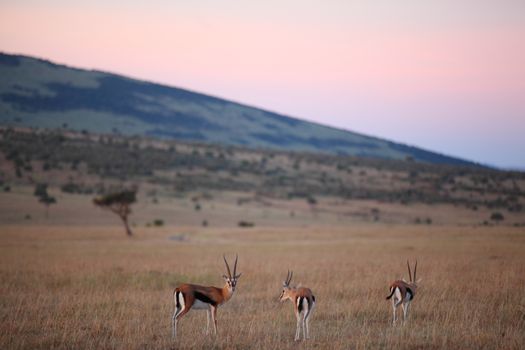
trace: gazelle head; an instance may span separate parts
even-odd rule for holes
[[[228,288],[231,292],[235,291],[236,285],[238,280],[241,275],[241,273],[237,274],[236,271],[238,258],[237,254],[235,259],[233,275],[232,274],[228,263],[224,255],[223,256],[223,257],[226,267],[228,275],[223,275],[223,277],[227,284]]]
[[[291,295],[290,293],[292,290],[291,286],[290,288],[290,283],[293,276],[293,271],[288,271],[286,279],[283,282],[283,288],[281,294],[279,298],[279,301],[282,302],[286,301],[287,299],[291,299]]]
[[[414,268],[414,273],[412,276],[410,265],[408,259],[407,261],[407,265],[408,269],[409,277],[410,278],[409,283],[415,287],[417,287],[417,284],[422,280],[420,279],[416,279],[417,267],[417,260],[416,260]]]

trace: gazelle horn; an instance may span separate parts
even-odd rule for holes
[[[407,263],[409,275],[409,281],[412,282],[412,276],[410,267],[409,262],[407,259]]]
[[[236,253],[236,257],[234,265],[234,271],[233,275],[235,279],[237,276],[236,272],[237,266],[238,256]]]
[[[417,265],[417,261],[416,259],[414,270],[414,274],[413,279],[414,277],[414,282],[416,281],[416,277]]]
[[[225,257],[225,255],[223,255],[224,262],[225,262],[228,274],[230,279],[232,278],[231,272],[227,261]]]

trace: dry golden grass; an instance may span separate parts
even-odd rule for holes
[[[126,239],[120,226],[1,226],[0,231],[0,349],[98,349],[103,348],[126,349],[156,348],[279,349],[311,348],[322,349],[377,348],[522,348],[525,343],[525,233],[523,228],[499,227],[475,228],[464,227],[394,226],[368,224],[331,228],[258,228],[245,230],[218,228],[171,227],[138,230],[136,238]],[[221,285],[224,268],[221,255],[239,252],[239,270],[243,273],[234,298],[218,310],[219,335],[206,337],[203,333],[207,315],[201,311],[192,311],[179,322],[179,340],[172,342],[170,324],[173,310],[172,289],[181,282]],[[294,270],[294,280],[312,288],[319,302],[311,321],[311,340],[300,344],[294,343],[295,320],[290,303],[277,303],[281,282],[289,268]],[[423,280],[406,325],[391,326],[391,305],[385,300],[389,282],[406,274],[406,258],[419,260],[418,274]],[[179,233],[185,233],[188,240],[181,242],[169,238]]]

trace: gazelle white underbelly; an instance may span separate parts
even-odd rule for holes
[[[200,310],[208,310],[210,306],[210,305],[201,301],[197,299],[194,303],[192,307],[193,309]]]

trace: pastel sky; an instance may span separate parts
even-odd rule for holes
[[[0,0],[0,51],[32,55],[77,67],[104,70],[215,95],[300,118],[409,144],[491,165],[525,169],[525,0],[416,0],[412,1],[290,0],[249,1],[245,0],[152,0],[146,1]]]

